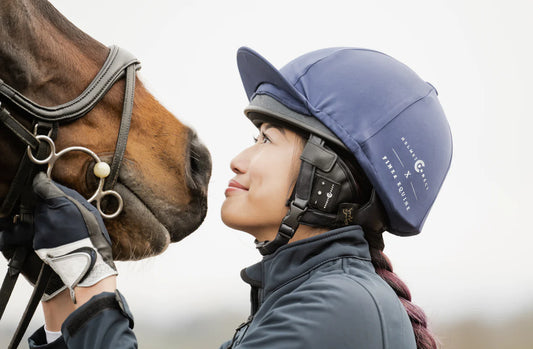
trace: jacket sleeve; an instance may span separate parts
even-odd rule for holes
[[[374,349],[390,348],[384,342],[380,312],[374,298],[364,286],[348,278],[334,277],[323,278],[320,282],[301,286],[275,300],[270,304],[265,303],[259,311],[239,343],[233,348],[238,349],[289,348],[293,349],[334,348],[349,348]],[[275,293],[268,297],[276,299]]]
[[[115,293],[104,292],[91,298],[90,300],[75,311],[66,319],[62,326],[62,335],[67,347],[79,349],[92,348],[105,348],[122,349],[137,348],[137,341],[133,330],[133,317],[124,298],[117,290]]]

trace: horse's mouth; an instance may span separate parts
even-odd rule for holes
[[[112,236],[118,234],[114,240],[114,255],[115,259],[138,259],[162,253],[168,246],[171,240],[171,234],[167,226],[165,226],[150,207],[130,188],[119,181],[114,188],[121,196],[124,202],[123,210],[116,221],[112,220],[108,221],[111,228]],[[118,229],[112,228],[118,224]]]
[[[207,194],[205,190],[185,188],[186,192],[181,192],[177,189],[160,191],[164,196],[156,194],[154,189],[152,188],[143,181],[138,180],[140,177],[137,171],[126,165],[121,169],[119,179],[116,188],[117,192],[122,195],[121,191],[124,191],[124,211],[141,209],[139,205],[144,206],[143,210],[145,210],[166,228],[172,242],[177,242],[196,230],[203,221],[207,212]],[[182,197],[190,198],[185,200]]]
[[[106,224],[113,241],[113,255],[116,260],[134,260],[160,254],[167,248],[170,243],[180,241],[198,228],[203,221],[207,212],[207,192],[195,189],[185,188],[186,193],[171,193],[163,190],[164,196],[156,194],[154,189],[149,186],[153,184],[145,180],[133,161],[125,161],[120,171],[119,178],[113,189],[122,197],[124,206],[122,211],[117,218],[106,220]],[[191,198],[188,200],[178,200],[184,195]],[[112,203],[109,207],[109,213],[114,210]],[[182,204],[175,203],[186,201]],[[108,208],[103,210],[108,212]]]

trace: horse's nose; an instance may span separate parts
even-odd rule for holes
[[[200,192],[205,195],[207,195],[207,190],[208,184],[211,174],[212,163],[210,154],[206,146],[202,144],[195,132],[191,130],[189,133],[189,139],[188,156],[189,160],[186,172],[187,176],[187,184],[190,189],[194,191]]]

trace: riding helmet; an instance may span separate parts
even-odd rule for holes
[[[274,122],[306,132],[311,135],[304,149],[300,174],[314,177],[309,188],[300,185],[302,195],[293,194],[292,201],[300,201],[291,218],[284,217],[294,228],[303,216],[313,209],[320,216],[320,207],[312,207],[317,190],[316,183],[323,183],[322,177],[328,179],[328,169],[343,159],[336,154],[348,153],[370,182],[386,217],[386,230],[396,235],[407,236],[419,233],[442,185],[451,163],[452,153],[452,139],[449,125],[438,98],[436,89],[404,64],[383,53],[368,49],[343,47],[322,49],[305,54],[293,60],[279,70],[251,48],[243,47],[237,51],[237,62],[244,88],[250,103],[245,109],[245,114],[258,128],[262,122]],[[338,196],[350,189],[338,181],[350,174],[342,174],[329,181],[338,185],[337,192],[329,191],[330,196]],[[342,197],[330,211],[341,210],[344,203]],[[326,183],[325,191],[331,184]]]

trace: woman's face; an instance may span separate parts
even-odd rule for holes
[[[221,216],[224,223],[232,228],[248,232],[260,241],[271,240],[275,237],[282,219],[287,212],[286,202],[290,195],[298,173],[303,142],[297,134],[287,129],[280,128],[264,122],[260,129],[259,135],[254,145],[244,150],[232,160],[230,166],[235,175],[230,181],[225,193],[226,198],[221,209]]]

